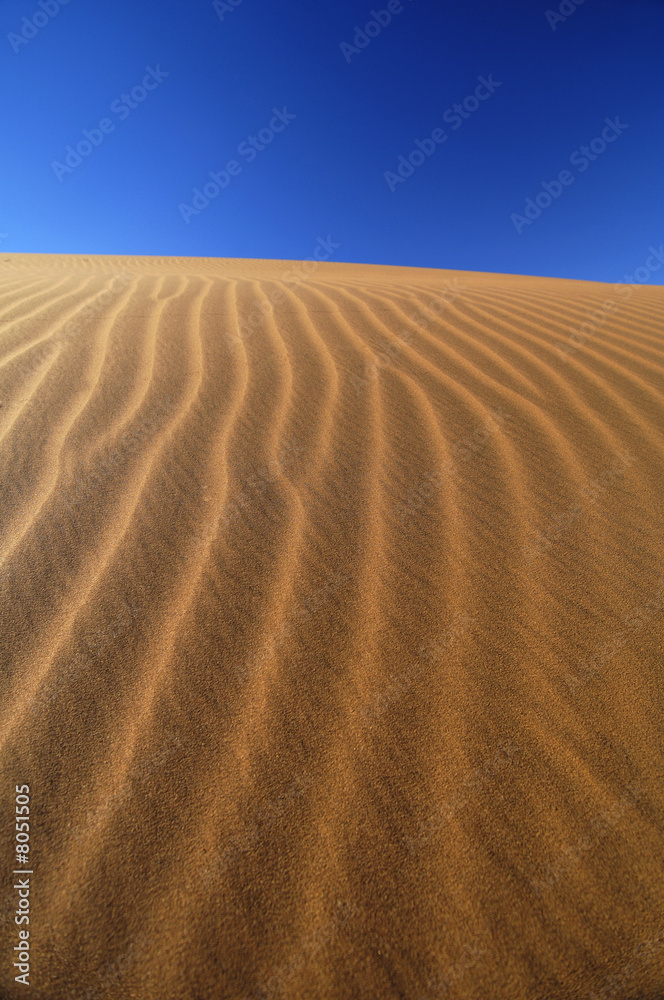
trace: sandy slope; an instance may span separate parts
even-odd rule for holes
[[[293,262],[0,256],[0,510],[2,898],[0,996],[28,996],[12,979],[14,785],[31,786],[31,996],[51,1000],[261,998],[492,998],[663,998],[664,994],[664,290],[506,276],[323,263],[298,282]]]

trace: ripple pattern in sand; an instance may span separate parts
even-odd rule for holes
[[[3,816],[12,812],[14,784],[31,783],[38,915],[33,958],[39,995],[54,1000],[260,998],[549,998],[635,996],[654,999],[664,994],[663,730],[664,598],[664,294],[654,287],[619,291],[585,282],[326,263],[298,284],[288,262],[5,256],[0,275],[0,580],[1,632],[0,767]],[[2,997],[19,996],[8,973],[15,928],[7,909],[0,923]],[[14,869],[9,836],[0,845],[4,872]]]

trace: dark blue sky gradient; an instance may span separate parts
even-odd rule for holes
[[[301,259],[312,255],[318,237],[333,238],[336,260],[545,275],[615,281],[643,266],[651,248],[664,244],[664,0],[585,0],[554,32],[544,13],[558,2],[470,0],[455,4],[403,0],[403,10],[348,63],[340,48],[387,3],[243,0],[220,20],[211,0],[116,0],[112,3],[70,0],[24,45],[8,39],[41,9],[37,0],[0,0],[0,61],[4,154],[0,168],[0,251],[167,255]],[[449,138],[393,192],[383,176],[437,127],[445,129]],[[575,181],[520,234],[511,218],[564,169],[571,169]],[[180,206],[233,158],[242,170],[208,206],[185,222]],[[59,181],[52,166],[107,116],[116,127],[79,165]],[[444,111],[474,92],[478,75],[490,76],[502,84],[456,131],[443,120]],[[570,167],[570,154],[602,133],[607,116],[630,126],[583,172]],[[238,144],[269,124],[275,107],[297,116],[252,162],[238,154]],[[121,121],[111,103],[141,83],[148,65],[170,75]],[[648,280],[663,283],[663,266]]]

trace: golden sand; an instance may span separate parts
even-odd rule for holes
[[[228,260],[0,255],[0,513],[2,898],[0,996],[54,1000],[326,1000],[571,1000],[662,1000],[664,988],[664,289],[488,274],[334,264]],[[14,786],[30,785],[30,991],[15,981]]]

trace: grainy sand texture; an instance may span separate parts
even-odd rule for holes
[[[513,276],[340,264],[200,259],[0,255],[0,772],[2,901],[0,995],[5,1000],[320,1000],[662,1000],[664,992],[664,289]],[[30,787],[30,989],[16,982],[15,788]]]

